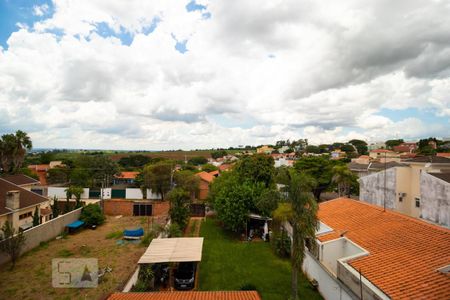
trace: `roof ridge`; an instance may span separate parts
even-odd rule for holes
[[[14,186],[18,188],[16,189],[19,189],[28,193],[33,193],[31,194],[36,195],[46,200],[47,201],[49,200],[45,197],[36,193],[34,193],[22,187],[11,182],[0,177],[0,180],[6,182],[6,183]]]
[[[430,227],[434,228],[447,233],[450,233],[450,229],[445,227],[430,223],[422,219],[417,218],[410,216],[394,211],[390,209],[383,210],[383,208],[377,205],[358,200],[345,197],[338,197],[338,198],[327,201],[322,203],[322,204],[333,201],[338,200],[349,200],[353,202],[368,206],[380,211],[383,212],[401,217],[408,220]]]

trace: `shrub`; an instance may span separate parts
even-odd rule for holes
[[[171,237],[180,237],[182,236],[182,232],[178,224],[174,223],[172,223],[168,229],[168,236]]]
[[[85,222],[87,226],[100,225],[104,223],[105,219],[105,217],[99,206],[96,204],[89,204],[83,208],[81,213],[80,220],[84,221]]]
[[[283,258],[286,258],[290,256],[291,242],[290,238],[289,237],[286,232],[287,231],[282,231],[279,233],[274,233],[272,237],[272,245],[274,250],[277,255]]]
[[[255,285],[250,283],[247,283],[245,284],[240,287],[241,292],[242,291],[257,291],[257,289]]]
[[[149,231],[151,232],[146,233],[142,239],[141,242],[141,244],[145,246],[149,246],[151,242],[156,236],[157,234],[153,231]]]

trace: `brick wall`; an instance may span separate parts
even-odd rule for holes
[[[133,214],[133,201],[127,200],[123,200],[115,199],[113,200],[105,200],[104,203],[104,211],[106,215],[115,215],[132,216]]]
[[[200,181],[199,190],[198,199],[202,200],[206,200],[208,196],[209,192],[209,184],[206,182],[202,180]]]
[[[120,199],[115,199],[113,200],[108,200],[104,201],[104,209],[106,215],[113,215],[133,216],[133,202],[141,203],[146,202],[145,200],[135,201],[126,200]],[[152,216],[168,215],[168,210],[169,212],[170,205],[168,201],[149,201],[152,205]]]

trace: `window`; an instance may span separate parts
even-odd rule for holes
[[[399,202],[402,202],[403,201],[403,197],[400,196],[399,198]]]
[[[19,220],[21,220],[32,216],[32,212],[30,212],[23,214],[19,215]]]
[[[152,205],[150,204],[134,204],[133,207],[133,215],[136,216],[151,216],[152,214]]]
[[[420,198],[415,198],[415,207],[419,208],[420,206]]]

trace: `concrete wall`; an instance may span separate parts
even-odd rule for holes
[[[125,198],[128,199],[143,199],[143,195],[141,189],[137,188],[126,188],[125,193],[126,191],[126,195]]]
[[[320,244],[320,261],[332,274],[337,274],[337,260],[341,258],[352,256],[360,254],[364,251],[358,247],[347,239],[343,237],[338,239],[326,242]]]
[[[161,195],[160,195],[157,193],[153,193],[151,189],[147,189],[147,199],[154,200],[161,200]]]
[[[47,192],[47,196],[50,198],[52,198],[56,196],[59,199],[66,199],[66,192],[65,190],[69,187],[48,187]],[[89,188],[83,188],[83,192],[81,196],[81,199],[88,199],[89,197]],[[73,199],[76,199],[74,198],[76,197],[72,196]]]
[[[336,277],[335,277],[325,269],[321,265],[312,254],[305,250],[305,256],[302,268],[304,272],[310,280],[315,279],[318,283],[318,289],[323,298],[327,300],[333,300],[337,299],[344,300],[359,299],[351,291],[338,281]]]
[[[450,227],[450,184],[423,171],[420,178],[420,188],[421,194],[420,199],[420,205],[421,217],[426,220],[445,226]]]
[[[390,169],[373,174],[359,179],[360,185],[360,200],[366,202],[383,207],[384,198],[385,196],[384,189],[386,183],[386,208],[391,209],[395,209],[396,201],[396,176],[397,168],[390,168]],[[386,181],[385,180],[386,175]]]
[[[37,226],[25,231],[24,235],[26,239],[25,244],[22,250],[22,254],[38,246],[42,242],[48,241],[54,238],[60,234],[64,229],[66,225],[71,223],[79,219],[81,212],[82,207],[64,215],[58,216],[58,217],[47,222]],[[5,253],[0,253],[0,264],[7,263],[10,259]]]

